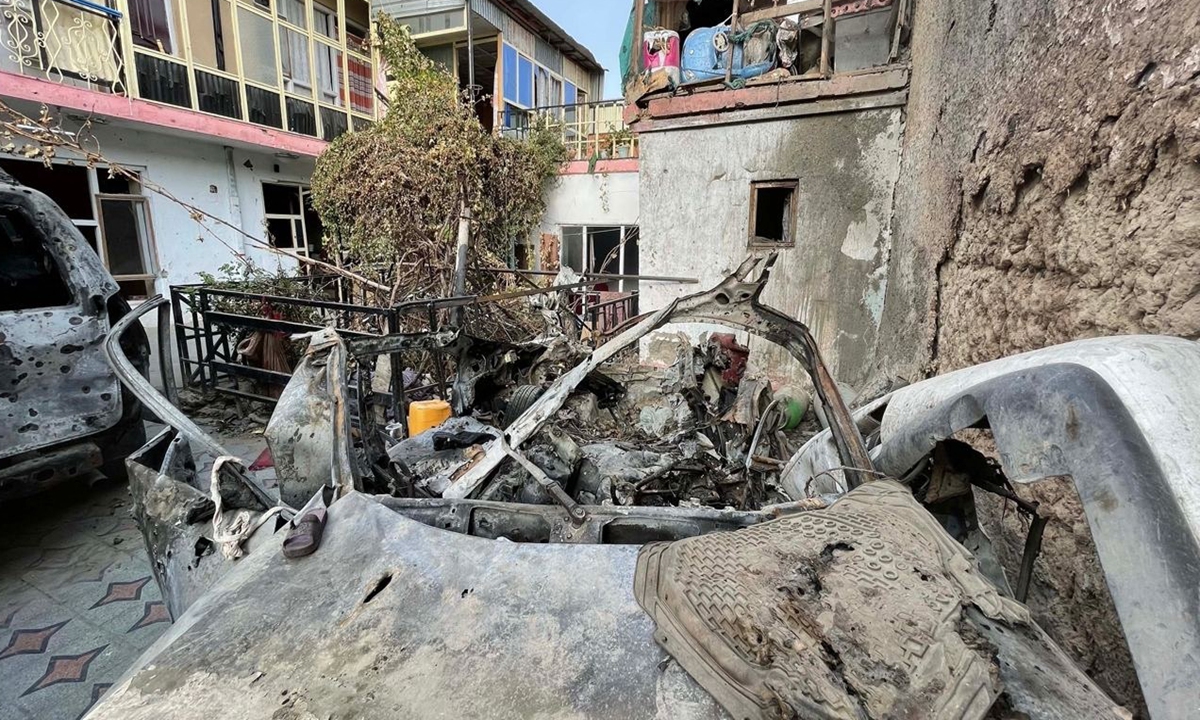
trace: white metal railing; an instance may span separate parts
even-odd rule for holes
[[[119,28],[121,13],[105,5],[81,0],[0,0],[0,70],[101,91],[122,94],[126,92],[125,69],[120,49],[121,43]]]
[[[638,157],[638,140],[626,124],[623,117],[625,103],[622,99],[587,103],[546,107],[520,112],[515,123],[516,127],[508,127],[501,130],[506,136],[525,137],[535,122],[545,122],[552,128],[560,132],[570,160],[594,160]],[[516,110],[510,106],[509,113]]]

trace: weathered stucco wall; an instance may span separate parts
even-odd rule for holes
[[[920,0],[916,4],[912,52],[912,74],[902,168],[896,196],[896,230],[876,370],[880,377],[918,377],[1080,337],[1142,332],[1200,336],[1200,2],[1041,0]],[[1039,563],[1030,605],[1049,631],[1118,700],[1140,711],[1140,695],[1115,614],[1091,555],[1087,527],[1076,506],[1051,492],[1041,497],[1053,518],[1046,532],[1047,553]],[[984,518],[989,531],[1003,535],[1005,528]]]
[[[699,277],[701,286],[643,282],[642,311],[654,310],[673,298],[716,283],[748,255],[750,182],[758,180],[797,179],[800,185],[794,207],[798,214],[796,246],[782,249],[764,301],[811,326],[837,380],[856,388],[865,382],[876,347],[884,299],[891,240],[893,194],[899,169],[902,120],[899,108],[809,116],[749,124],[671,130],[642,134],[641,185],[642,274]],[[794,381],[800,371],[780,349],[766,347],[751,357],[779,383]]]
[[[638,225],[640,212],[639,197],[639,178],[637,172],[562,174],[551,184],[546,193],[546,210],[534,239],[536,241],[540,233],[559,233],[559,228],[564,225]]]
[[[1145,332],[1200,337],[1200,71],[1200,3],[1019,0],[1015,2],[926,0],[917,3],[903,168],[897,194],[897,234],[883,324],[886,335],[878,370],[884,374],[914,377],[1085,336]]]
[[[179,200],[222,222],[208,220],[202,227],[189,208],[147,188],[141,193],[147,198],[158,272],[155,291],[167,295],[170,286],[199,282],[201,272],[218,275],[221,266],[236,261],[237,253],[244,253],[264,268],[292,270],[296,262],[255,246],[224,222],[266,242],[262,184],[268,182],[309,184],[314,162],[313,158],[279,158],[268,152],[225,147],[217,138],[180,137],[114,124],[95,124],[90,131],[104,158],[141,174],[145,181],[162,187]],[[68,161],[71,155],[62,151],[60,160]]]

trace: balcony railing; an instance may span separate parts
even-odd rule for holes
[[[590,103],[546,107],[521,112],[510,106],[507,111],[509,127],[503,129],[502,134],[523,139],[538,120],[544,121],[553,129],[560,132],[571,161],[586,161],[638,157],[638,140],[625,123],[623,117],[625,104],[623,99]]]
[[[120,30],[121,12],[105,5],[79,0],[70,3],[63,0],[0,0],[0,70],[104,92],[125,93],[126,87]]]
[[[148,28],[134,29],[127,16],[128,0],[0,0],[0,70],[106,92],[111,92],[330,140],[345,132],[364,128],[375,118],[375,64],[358,37],[364,30],[351,31],[342,13],[349,1],[336,2],[339,12],[309,0],[290,0],[286,5],[248,0],[215,0],[211,3],[173,3],[175,21],[150,28],[158,37],[147,37]],[[228,27],[225,35],[214,34],[216,26]],[[199,13],[189,24],[189,11]]]

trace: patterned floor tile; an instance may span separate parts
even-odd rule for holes
[[[152,575],[141,537],[129,514],[127,488],[107,483],[88,489],[62,490],[0,508],[0,720],[78,720],[170,624]]]
[[[44,654],[51,638],[70,622],[70,618],[41,628],[27,628],[17,629],[12,632],[6,646],[0,650],[0,661],[21,655],[36,654]]]

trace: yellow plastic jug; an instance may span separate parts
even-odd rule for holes
[[[409,437],[413,437],[439,425],[451,417],[452,413],[449,403],[440,399],[424,401],[415,401],[409,404],[408,422]]]

